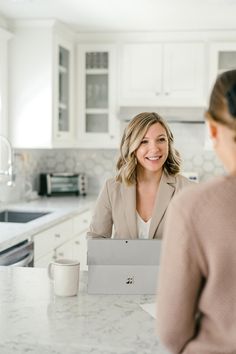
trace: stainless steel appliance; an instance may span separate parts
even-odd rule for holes
[[[0,266],[16,266],[29,267],[33,267],[34,250],[33,246],[33,242],[28,240],[25,240],[21,242],[4,250],[0,252]]]
[[[39,195],[45,195],[49,196],[54,195],[68,194],[83,195],[83,196],[87,194],[87,188],[88,184],[86,175],[83,173],[41,173],[39,180]]]

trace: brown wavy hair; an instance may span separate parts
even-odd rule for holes
[[[144,112],[137,115],[130,121],[123,134],[120,145],[120,155],[118,159],[116,167],[118,172],[116,178],[117,181],[127,183],[125,184],[130,185],[136,183],[136,168],[137,162],[135,154],[143,139],[147,131],[153,124],[160,123],[165,130],[167,135],[169,152],[166,160],[164,164],[164,172],[171,175],[175,175],[180,172],[181,159],[179,154],[177,150],[173,147],[174,140],[173,135],[165,120],[155,112]]]
[[[223,73],[217,77],[210,96],[209,107],[206,113],[206,119],[210,119],[226,126],[231,129],[235,131],[234,141],[236,142],[236,70],[231,70]]]

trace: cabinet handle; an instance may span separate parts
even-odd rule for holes
[[[170,93],[169,92],[165,92],[165,95],[169,95]]]
[[[111,137],[109,138],[114,139],[114,136],[112,135],[109,136]]]
[[[64,255],[64,253],[63,252],[59,252],[58,255],[58,256],[63,257]]]
[[[85,219],[84,218],[83,223],[87,223],[89,221]]]
[[[79,241],[75,241],[76,246],[77,245],[80,245],[80,242]]]
[[[155,92],[155,95],[158,96],[160,95],[160,92]]]
[[[56,239],[57,238],[60,238],[62,236],[59,234],[55,234]]]

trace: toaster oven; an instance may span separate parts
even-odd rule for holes
[[[72,194],[85,196],[87,193],[87,176],[83,173],[41,173],[39,177],[39,195],[44,195],[48,196],[57,195],[65,195]]]

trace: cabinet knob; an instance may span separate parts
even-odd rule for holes
[[[165,92],[165,95],[169,95],[169,92]]]
[[[109,136],[111,137],[109,138],[114,139],[114,136],[112,135]]]
[[[80,245],[80,242],[79,241],[75,241],[76,246],[77,245]]]
[[[58,256],[63,257],[64,255],[64,253],[63,252],[59,252],[58,255]]]
[[[160,92],[155,92],[155,95],[158,96],[160,95]]]
[[[55,234],[56,239],[57,238],[60,238],[62,236],[59,234]]]

